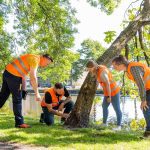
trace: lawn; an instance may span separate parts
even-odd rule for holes
[[[57,150],[112,150],[136,150],[134,149],[141,150],[150,150],[150,140],[142,140],[139,138],[142,134],[142,131],[137,132],[133,131],[124,131],[118,132],[116,133],[109,129],[103,130],[99,128],[86,128],[82,129],[70,130],[66,129],[58,123],[53,126],[49,127],[45,125],[39,123],[37,119],[29,118],[25,118],[26,123],[30,124],[33,128],[24,129],[14,128],[14,117],[13,115],[9,115],[2,113],[0,113],[0,141],[3,142],[12,142],[30,145],[48,147],[46,148]]]

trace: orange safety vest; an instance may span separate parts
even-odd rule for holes
[[[27,58],[29,57],[33,57],[34,60],[35,57],[39,59],[39,63],[40,61],[40,57],[39,55],[27,54],[25,55],[23,55],[16,59],[11,63],[6,66],[6,70],[10,73],[16,76],[23,77],[23,78],[29,73],[30,69],[29,62],[28,64]]]
[[[98,68],[97,73],[97,80],[103,88],[104,94],[104,96],[109,96],[108,93],[108,92],[106,88],[106,83],[102,82],[100,76],[101,78],[101,73],[105,70],[107,73],[109,79],[111,91],[111,96],[115,96],[120,90],[120,87],[115,83],[117,82],[113,81],[112,75],[111,72],[107,69],[108,68],[102,65],[101,64]]]
[[[49,88],[44,91],[45,94],[47,92],[51,95],[52,99],[52,107],[55,107],[59,105],[59,101],[61,100],[64,95],[64,92],[63,95],[59,96],[59,100],[57,96],[56,97],[56,92],[54,91],[54,87],[51,88]],[[42,100],[41,105],[42,107],[46,107],[45,99],[45,95]]]
[[[127,68],[127,70],[126,74],[129,79],[135,82],[133,75],[131,74],[131,70],[130,72],[132,66],[135,66],[142,67],[144,72],[144,76],[142,77],[145,85],[145,89],[148,90],[150,89],[150,68],[144,64],[139,62],[130,62]]]

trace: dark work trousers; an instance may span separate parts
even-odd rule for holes
[[[43,113],[43,117],[44,121],[47,125],[51,125],[54,124],[54,114],[48,111],[47,107],[42,107]],[[74,104],[72,101],[70,101],[64,105],[64,109],[65,107],[64,112],[65,113],[70,113],[73,108]],[[57,110],[62,102],[64,101],[60,101],[59,104],[59,106],[53,107],[54,110]],[[63,117],[62,119],[64,119]]]
[[[3,81],[1,90],[0,95],[0,108],[2,108],[8,98],[11,93],[12,95],[13,110],[15,117],[15,126],[23,124],[24,122],[22,114],[22,94],[21,90],[22,78],[20,77],[15,76],[10,73],[6,70],[5,70],[3,74]]]
[[[146,92],[146,97],[147,103],[149,108],[148,108],[145,110],[143,110],[144,117],[146,122],[146,131],[150,131],[150,90],[149,90],[147,91]]]

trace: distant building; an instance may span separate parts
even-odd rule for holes
[[[51,87],[51,85],[50,80],[46,79],[48,80],[43,80],[42,78],[38,77],[38,87],[44,88],[47,87]],[[28,77],[26,80],[26,88],[28,89],[32,89],[31,82],[30,84],[30,80]]]

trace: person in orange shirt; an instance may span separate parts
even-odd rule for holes
[[[31,84],[35,93],[35,99],[38,101],[42,100],[38,90],[37,70],[38,67],[45,67],[52,63],[53,61],[51,57],[48,54],[42,55],[26,54],[19,57],[9,64],[7,65],[3,74],[3,81],[1,90],[0,95],[0,108],[2,108],[8,98],[10,94],[12,94],[13,110],[15,117],[15,127],[24,128],[29,128],[30,126],[24,123],[24,120],[22,114],[22,90],[26,87],[22,87],[24,86],[25,78],[28,74],[29,73]]]
[[[103,87],[104,97],[102,106],[103,108],[103,124],[100,126],[107,126],[108,110],[108,108],[110,104],[111,102],[116,113],[117,119],[117,127],[112,130],[118,131],[121,130],[121,126],[122,114],[120,107],[120,88],[113,79],[111,73],[106,66],[100,65],[99,65],[95,62],[93,60],[89,60],[86,66],[89,72],[90,72],[95,76],[96,76],[98,83]]]
[[[129,62],[124,56],[120,55],[113,59],[112,64],[115,70],[120,71],[125,71],[127,77],[137,85],[138,87],[141,100],[141,108],[143,112],[144,117],[146,122],[146,129],[143,136],[146,138],[150,138],[150,68],[146,65],[140,62]]]

